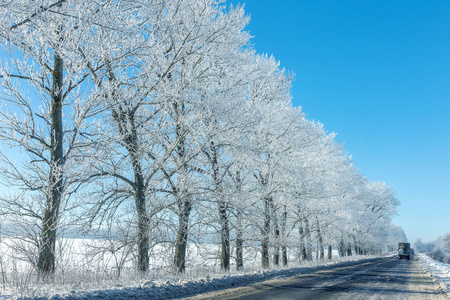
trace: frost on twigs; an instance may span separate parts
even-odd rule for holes
[[[352,165],[351,157],[322,124],[309,120],[299,107],[293,107],[291,89],[294,75],[282,68],[275,57],[255,52],[245,27],[250,20],[241,6],[225,7],[224,1],[206,0],[131,1],[40,1],[8,0],[0,4],[0,34],[2,54],[0,60],[0,178],[0,214],[3,234],[10,237],[1,263],[18,271],[2,272],[1,283],[16,293],[31,294],[37,280],[49,279],[55,286],[70,286],[74,291],[89,289],[91,283],[107,282],[111,286],[126,286],[126,281],[150,282],[159,278],[190,279],[195,273],[242,272],[257,263],[260,274],[298,264],[311,265],[334,259],[333,250],[343,257],[377,253],[391,249],[404,237],[403,229],[390,224],[398,203],[393,189],[383,182],[372,182]],[[70,237],[84,238],[83,250],[76,259],[65,259],[75,246],[67,242]],[[204,280],[220,285],[212,276]]]

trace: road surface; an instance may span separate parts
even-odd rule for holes
[[[367,262],[351,266],[333,268],[287,278],[280,278],[242,287],[217,291],[186,298],[194,300],[207,299],[252,299],[256,300],[267,299],[447,299],[436,284],[432,280],[430,276],[422,267],[418,259],[406,260],[400,260],[395,257],[387,257],[379,260]]]

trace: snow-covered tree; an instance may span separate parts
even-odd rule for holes
[[[34,2],[16,0],[3,3],[0,7],[0,36],[2,40],[1,83],[2,100],[0,134],[3,144],[18,150],[23,154],[21,158],[4,149],[1,154],[2,162],[2,176],[7,185],[13,188],[11,194],[2,197],[3,205],[7,214],[33,232],[29,235],[38,251],[35,263],[40,274],[53,274],[55,267],[55,246],[61,213],[71,206],[70,197],[85,179],[84,174],[89,164],[89,157],[82,154],[89,141],[86,137],[98,127],[92,117],[97,111],[97,105],[89,94],[90,90],[88,82],[92,72],[97,72],[98,66],[88,64],[92,53],[97,52],[101,45],[91,42],[91,26],[104,27],[109,26],[107,7],[112,6],[105,3],[70,1],[56,1]],[[31,229],[26,221],[33,218]],[[24,164],[20,165],[15,160],[19,160]]]
[[[335,140],[335,134],[326,132],[322,124],[308,120],[301,109],[292,106],[290,90],[293,76],[281,68],[275,58],[254,53],[245,28],[249,20],[241,7],[225,7],[224,1],[208,0],[125,1],[47,1],[40,3],[21,0],[10,0],[0,6],[0,36],[2,40],[0,134],[2,144],[0,169],[3,182],[13,188],[10,193],[1,197],[1,214],[8,216],[16,234],[20,227],[35,250],[34,262],[40,274],[52,274],[55,269],[55,242],[63,223],[74,222],[86,232],[106,233],[107,247],[127,249],[126,253],[137,258],[136,269],[148,273],[152,246],[163,241],[169,243],[173,254],[171,265],[176,272],[184,272],[189,258],[189,242],[216,241],[220,249],[214,256],[223,270],[229,270],[233,254],[238,270],[244,267],[244,247],[253,247],[261,258],[262,268],[289,262],[289,252],[296,251],[300,260],[325,259],[325,248],[330,259],[332,247],[337,247],[341,255],[361,254],[393,247],[394,240],[402,237],[403,230],[390,223],[399,203],[392,188],[382,182],[371,181],[358,172],[345,148]],[[19,148],[23,157],[12,153]]]

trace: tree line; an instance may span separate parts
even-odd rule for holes
[[[450,264],[450,232],[440,236],[436,240],[429,242],[422,242],[421,238],[417,238],[414,244],[415,250],[419,252],[425,253],[432,258],[443,263]]]
[[[351,157],[335,139],[335,134],[326,132],[322,124],[307,119],[301,109],[292,105],[290,91],[293,75],[281,68],[273,57],[256,53],[245,28],[250,20],[241,6],[225,6],[223,1],[210,0],[114,1],[107,0],[91,1],[54,0],[38,1],[11,0],[0,4],[0,33],[2,44],[0,84],[1,105],[0,112],[0,175],[5,189],[1,196],[0,216],[12,233],[27,243],[27,257],[41,276],[53,274],[57,265],[55,246],[65,228],[75,228],[81,232],[124,241],[123,246],[131,246],[136,259],[136,270],[148,272],[151,249],[159,243],[170,243],[172,251],[172,267],[177,272],[185,272],[189,242],[210,242],[220,245],[220,268],[229,271],[233,258],[236,269],[243,269],[245,261],[245,247],[258,247],[262,268],[288,264],[289,253],[297,251],[300,260],[331,258],[333,246],[343,255],[370,253],[393,247],[404,232],[390,223],[399,203],[392,188],[384,183],[369,180],[352,165]]]

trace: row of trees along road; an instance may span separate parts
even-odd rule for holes
[[[131,229],[131,236],[125,240],[137,257],[136,268],[142,272],[149,271],[150,251],[157,243],[168,242],[172,244],[174,269],[180,273],[185,271],[189,241],[215,241],[220,244],[220,267],[228,271],[233,256],[238,269],[244,268],[245,246],[260,247],[262,267],[288,263],[288,252],[299,247],[301,259],[312,260],[314,241],[318,258],[330,257],[332,246],[338,247],[341,254],[370,252],[386,246],[392,226],[390,220],[398,203],[391,188],[384,183],[369,181],[353,167],[349,155],[319,123],[307,120],[299,108],[292,106],[290,91],[293,76],[280,69],[276,59],[255,52],[244,29],[249,21],[242,7],[226,7],[214,0],[116,1],[87,1],[53,0],[40,1],[10,0],[0,3],[0,32],[2,45],[0,89],[1,97],[0,124],[1,154],[0,170],[3,186],[0,213],[8,228],[28,246],[23,249],[42,277],[53,274],[56,266],[55,244],[66,228],[120,238],[120,228]]]

